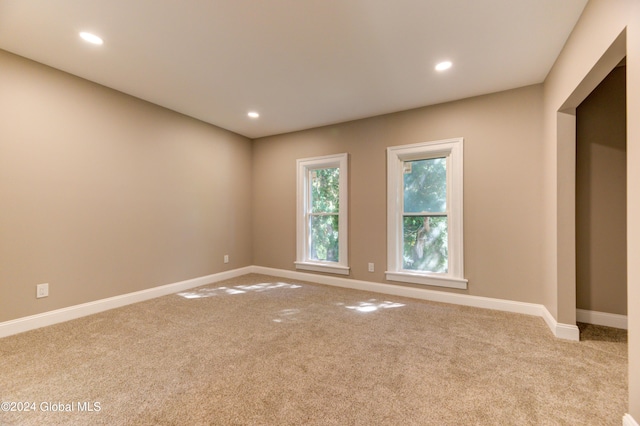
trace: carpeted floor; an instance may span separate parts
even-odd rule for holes
[[[28,412],[0,412],[0,424],[5,425],[206,425],[620,425],[627,408],[627,355],[626,332],[581,324],[583,342],[570,342],[554,338],[541,318],[430,302],[331,287],[259,275],[246,276],[9,337],[0,340],[0,400],[17,402],[11,408],[36,408]]]

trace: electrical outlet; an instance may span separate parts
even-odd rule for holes
[[[225,255],[224,256],[224,261],[225,265],[227,263],[229,263],[229,255],[227,254]]]
[[[368,272],[374,272],[374,263],[368,263]]]
[[[48,297],[49,293],[49,286],[48,282],[43,284],[39,284],[35,287],[37,288],[36,297],[39,298]]]

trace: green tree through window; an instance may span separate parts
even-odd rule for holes
[[[350,271],[348,258],[348,153],[343,153],[318,157],[306,158],[296,160],[297,173],[296,222],[296,269],[345,275],[349,275]]]
[[[463,137],[387,147],[387,270],[385,274],[386,280],[451,288],[466,289],[469,281],[464,277],[463,214]]]
[[[403,207],[403,265],[403,269],[439,273],[448,273],[448,230],[447,207],[447,181],[446,158],[432,158],[404,162]]]
[[[338,262],[339,258],[339,176],[340,168],[325,168],[321,169],[310,170],[310,186],[309,209],[310,245],[309,258],[312,260]]]

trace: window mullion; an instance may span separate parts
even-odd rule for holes
[[[418,213],[410,212],[406,212],[401,215],[404,217],[442,217],[447,216],[450,214],[447,212],[416,212]]]

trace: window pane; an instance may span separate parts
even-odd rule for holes
[[[403,235],[404,239],[403,264],[403,269],[437,273],[448,273],[448,240],[447,217],[438,217],[412,216],[403,218]]]
[[[431,159],[404,162],[404,212],[408,213],[431,212],[446,212],[446,158],[433,158]]]
[[[316,169],[311,171],[311,181],[310,212],[315,213],[337,213],[339,210],[339,168],[326,168],[324,169]]]
[[[339,248],[338,237],[339,233],[338,220],[338,215],[313,216],[313,214],[310,218],[310,253],[309,257],[311,260],[339,262]]]

